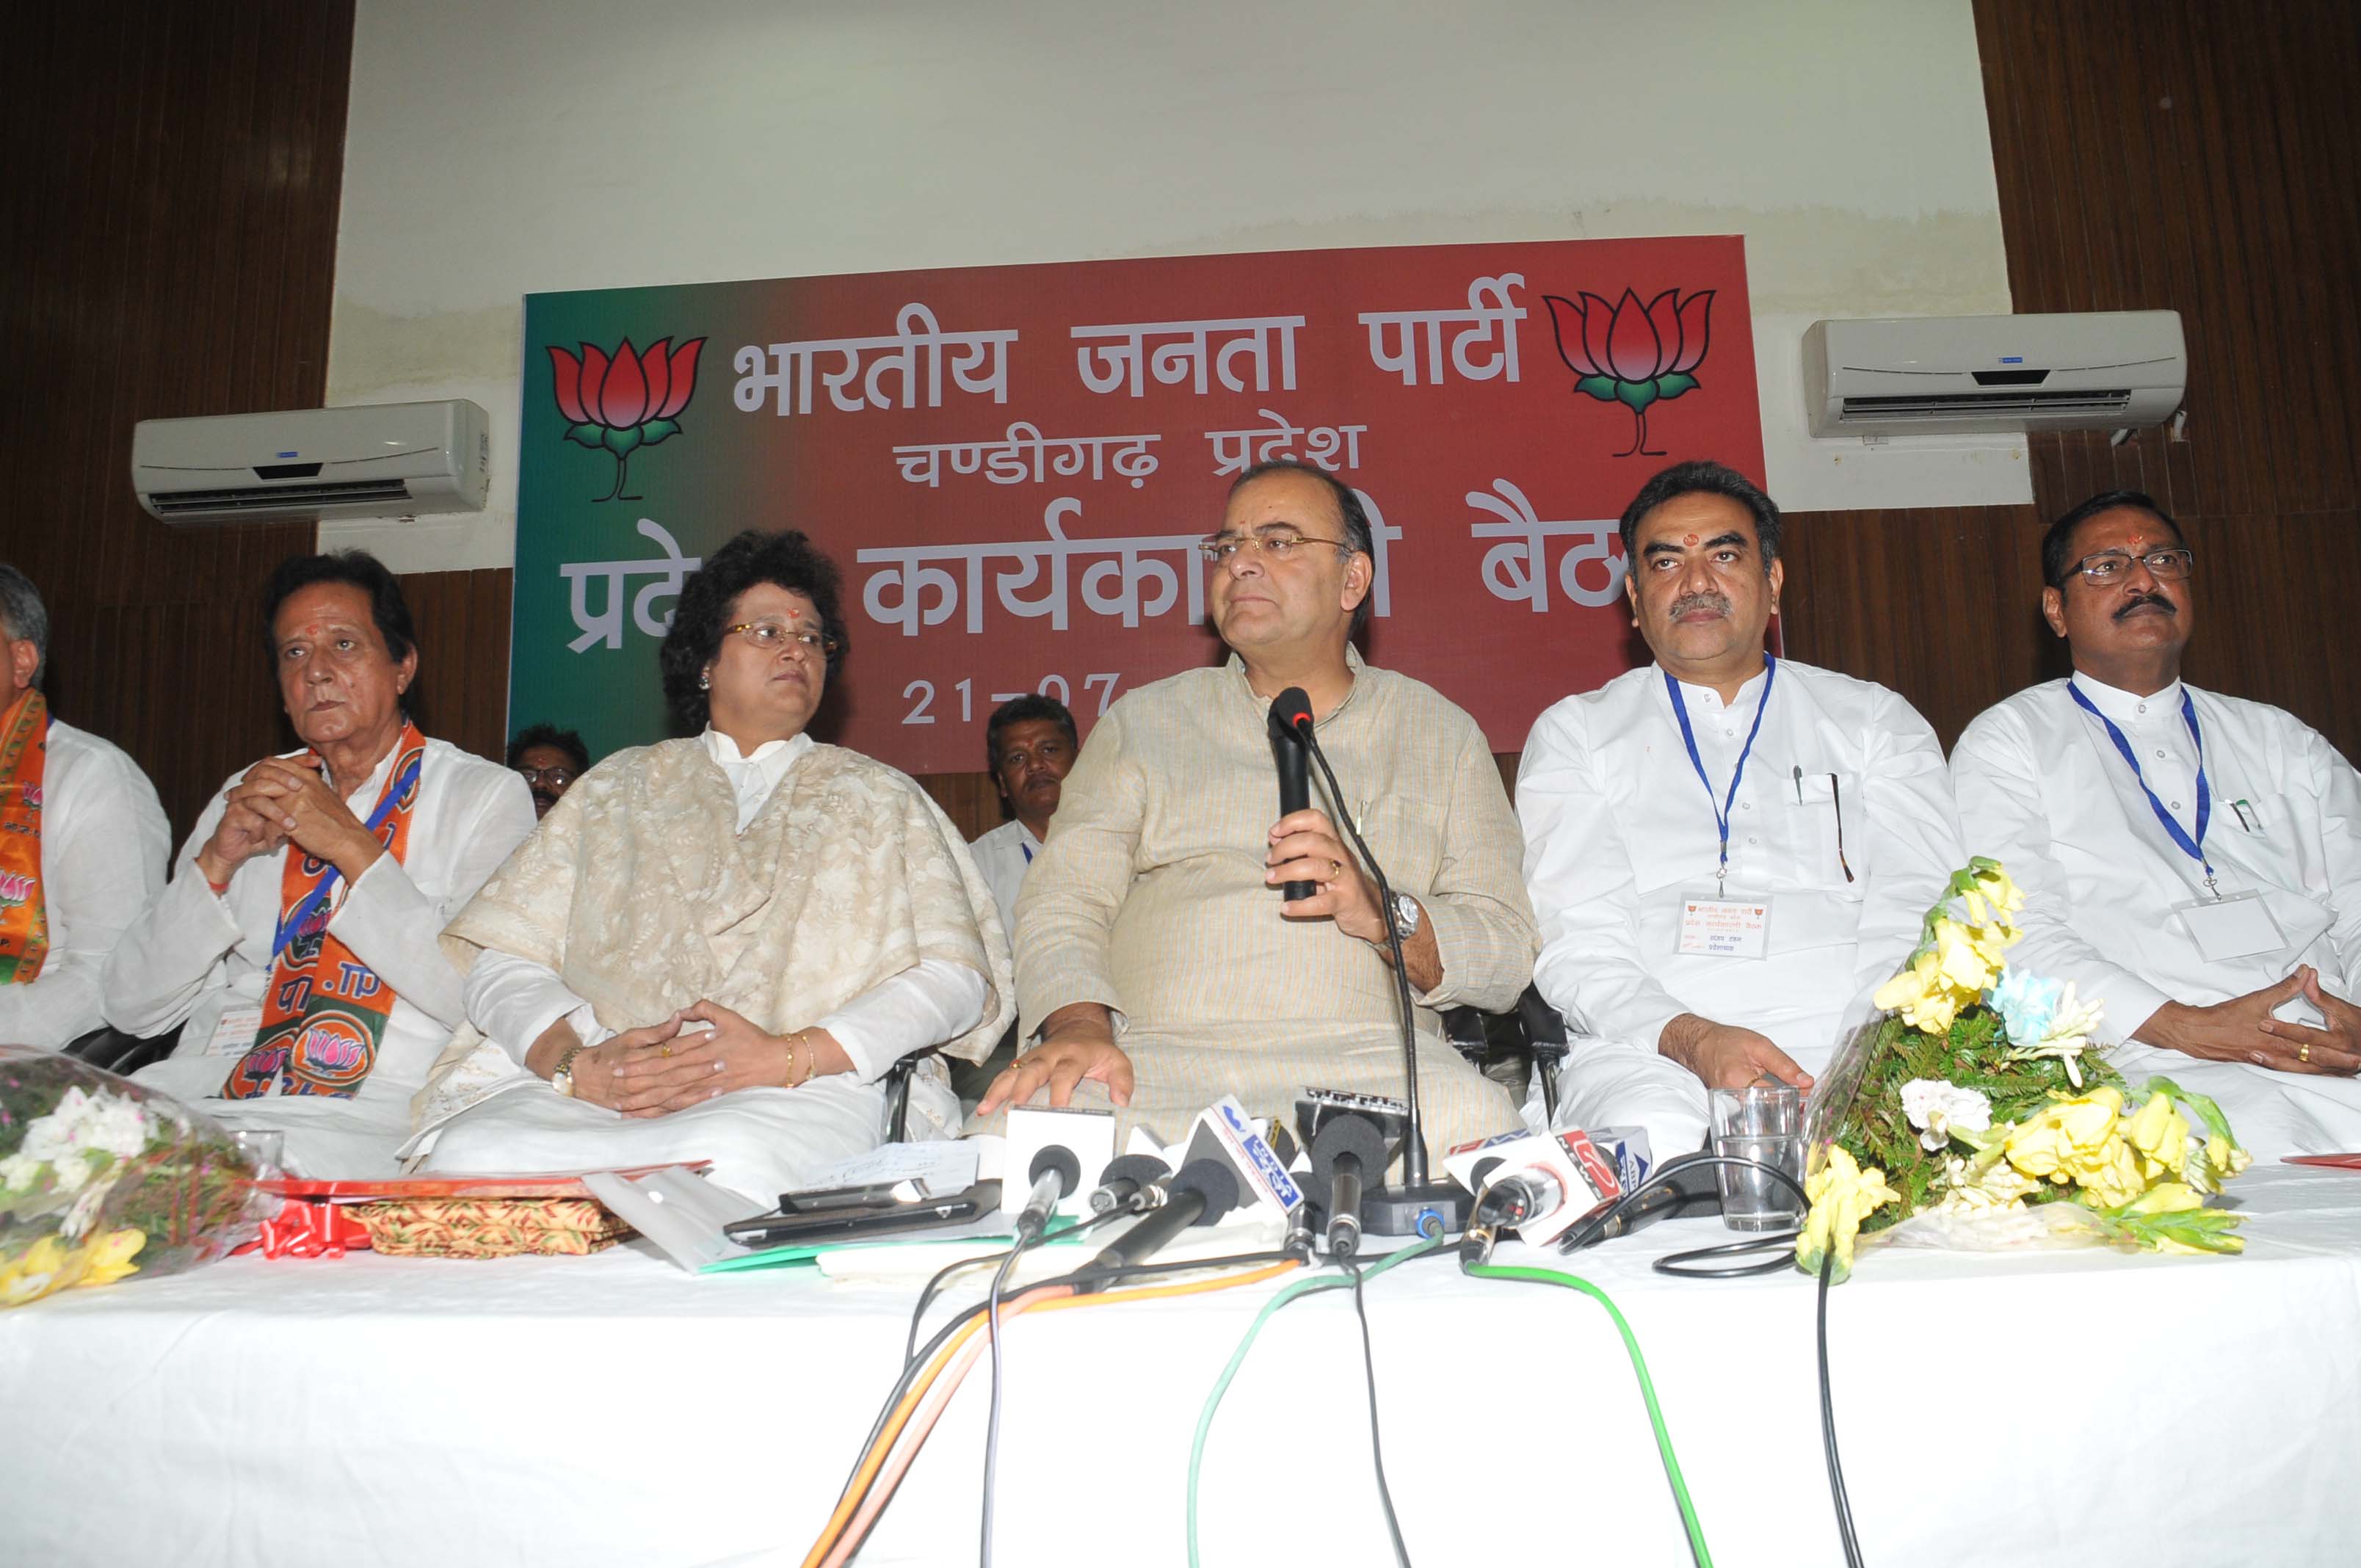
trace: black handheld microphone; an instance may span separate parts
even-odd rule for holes
[[[1028,1174],[1033,1187],[1014,1224],[1020,1244],[1039,1237],[1057,1202],[1078,1186],[1081,1164],[1073,1152],[1062,1146],[1049,1145],[1036,1152]]]
[[[1201,1159],[1187,1164],[1171,1179],[1166,1202],[1145,1216],[1104,1248],[1088,1264],[1082,1273],[1126,1266],[1147,1259],[1186,1228],[1215,1224],[1237,1204],[1240,1190],[1235,1175],[1223,1160]],[[1084,1292],[1100,1288],[1104,1282],[1090,1282],[1077,1288]]]
[[[1108,1213],[1126,1206],[1138,1212],[1161,1205],[1166,1199],[1165,1179],[1172,1174],[1170,1163],[1153,1155],[1129,1154],[1111,1161],[1103,1168],[1101,1185],[1091,1194],[1090,1206],[1094,1213]]]
[[[1362,1232],[1362,1199],[1365,1179],[1382,1175],[1389,1157],[1386,1140],[1371,1122],[1347,1114],[1327,1122],[1314,1140],[1311,1152],[1316,1186],[1325,1190],[1326,1246],[1331,1256],[1350,1257],[1357,1252]]]
[[[1311,702],[1302,688],[1290,686],[1280,693],[1271,703],[1267,725],[1279,782],[1280,817],[1310,807],[1307,747],[1302,736],[1310,730],[1312,717]],[[1282,884],[1282,899],[1290,902],[1313,897],[1317,888],[1313,883],[1296,881]]]
[[[1439,1222],[1445,1233],[1464,1230],[1469,1213],[1470,1195],[1455,1181],[1431,1179],[1419,1092],[1412,999],[1402,953],[1402,938],[1393,894],[1383,872],[1345,808],[1344,794],[1314,733],[1310,707],[1300,688],[1290,688],[1271,705],[1270,723],[1274,730],[1285,722],[1318,765],[1327,786],[1334,817],[1376,882],[1395,980],[1405,1075],[1406,1132],[1401,1149],[1402,1179],[1398,1185],[1377,1188],[1367,1193],[1367,1228],[1382,1236],[1422,1234],[1431,1222]]]

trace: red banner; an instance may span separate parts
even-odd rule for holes
[[[1365,656],[1429,682],[1473,713],[1497,750],[1517,750],[1538,710],[1645,657],[1630,633],[1615,519],[1638,485],[1665,463],[1708,456],[1763,478],[1741,240],[1688,237],[1295,252],[949,270],[535,296],[529,313],[528,464],[520,529],[517,714],[542,717],[533,688],[571,686],[572,655],[658,629],[649,591],[623,574],[664,560],[583,561],[588,554],[653,556],[649,539],[691,560],[741,525],[802,526],[845,568],[852,651],[819,727],[832,739],[918,773],[983,768],[983,722],[1006,696],[1043,689],[1068,700],[1084,729],[1123,691],[1223,656],[1203,612],[1203,565],[1191,546],[1219,525],[1227,486],[1249,463],[1282,456],[1322,466],[1367,497],[1380,565]],[[625,351],[602,330],[646,344],[705,337],[702,395],[677,418],[638,419],[647,446],[618,453],[588,385],[545,385],[546,365],[588,355],[610,376]]]

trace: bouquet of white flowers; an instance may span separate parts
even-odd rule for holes
[[[280,1201],[258,1190],[256,1170],[221,1125],[172,1100],[69,1056],[21,1047],[0,1045],[0,1308],[19,1305],[69,1287],[107,1284],[132,1275],[177,1273],[220,1256],[254,1237]]]

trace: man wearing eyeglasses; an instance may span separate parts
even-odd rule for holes
[[[2044,536],[2042,613],[2054,632],[2069,641],[2074,674],[2015,695],[1978,718],[1960,739],[1951,765],[1969,847],[2003,861],[2027,899],[2011,965],[2075,985],[2080,998],[2104,1006],[2100,1043],[2124,1042],[2109,1058],[2135,1084],[2157,1073],[2219,1100],[2255,1156],[2361,1148],[2361,777],[2320,735],[2281,709],[2189,686],[2180,667],[2194,621],[2195,557],[2177,523],[2147,495],[2113,490],[2063,515]]]
[[[1766,631],[1786,582],[1778,506],[1746,477],[1719,463],[1694,460],[1667,466],[1642,486],[1620,517],[1631,611],[1654,662],[1554,706],[1538,718],[1522,751],[1516,799],[1526,843],[1525,875],[1544,938],[1534,986],[1566,1019],[1575,1047],[1560,1077],[1560,1126],[1644,1125],[1661,1156],[1698,1148],[1707,1135],[1710,1091],[1776,1081],[1808,1091],[1850,1023],[1868,1016],[1867,996],[1909,958],[1924,912],[1962,858],[1945,762],[1934,730],[1901,696],[1881,686],[1766,652]]]
[[[589,770],[588,749],[577,731],[561,730],[547,723],[537,723],[519,731],[509,745],[508,765],[523,777],[533,795],[536,818],[545,816],[574,781]]]
[[[1280,461],[1248,469],[1232,487],[1220,531],[1204,542],[1207,608],[1231,658],[1130,692],[1100,718],[1064,786],[1053,833],[1032,866],[1017,905],[1016,941],[1022,1054],[980,1102],[979,1119],[1046,1091],[1050,1104],[1115,1104],[1120,1140],[1137,1124],[1172,1143],[1204,1105],[1235,1093],[1253,1115],[1287,1117],[1303,1087],[1402,1095],[1395,983],[1376,883],[1347,844],[1315,770],[1312,808],[1280,817],[1268,719],[1272,698],[1300,685],[1348,808],[1395,892],[1406,975],[1418,1003],[1420,1089],[1431,1150],[1519,1126],[1516,1104],[1445,1045],[1437,1014],[1459,1003],[1504,1012],[1529,978],[1537,938],[1520,878],[1520,835],[1486,739],[1466,713],[1418,681],[1366,664],[1350,641],[1377,588],[1372,533],[1359,496],[1319,469]],[[1283,903],[1289,882],[1312,883],[1312,896]]]

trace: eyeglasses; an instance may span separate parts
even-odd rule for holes
[[[1326,545],[1348,550],[1354,547],[1348,542],[1308,536],[1290,529],[1272,528],[1244,534],[1220,533],[1207,537],[1197,547],[1207,563],[1219,566],[1227,563],[1243,550],[1252,549],[1284,563],[1300,548],[1306,545]]]
[[[841,648],[840,641],[833,635],[816,631],[797,631],[785,623],[775,620],[764,619],[723,628],[723,635],[741,634],[746,641],[763,652],[772,653],[785,650],[791,643],[799,645],[807,653],[823,657],[833,657]]]
[[[542,784],[561,792],[570,785],[577,774],[571,767],[561,766],[549,768],[528,768],[521,767],[516,770],[529,784]]]
[[[2078,572],[2092,584],[2100,587],[2123,578],[2136,559],[2158,580],[2176,580],[2189,577],[2193,568],[2193,552],[2185,546],[2155,550],[2136,557],[2124,550],[2107,550],[2092,554],[2067,568],[2066,576]]]

